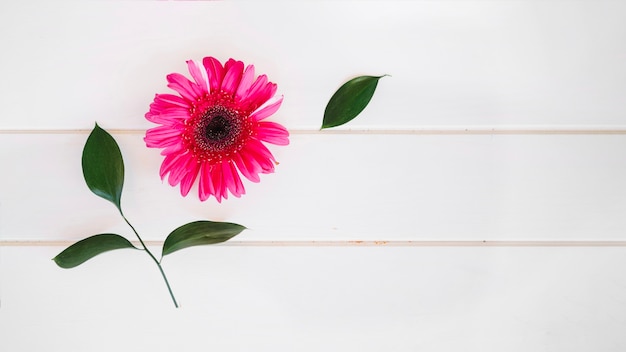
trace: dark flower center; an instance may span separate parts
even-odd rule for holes
[[[229,135],[233,125],[226,117],[220,115],[216,115],[210,119],[205,129],[204,134],[207,140],[216,142],[223,139]]]
[[[220,106],[213,106],[206,111],[200,118],[194,130],[194,138],[198,146],[205,151],[212,152],[227,152],[236,147],[238,141],[242,130],[242,120],[236,111]]]

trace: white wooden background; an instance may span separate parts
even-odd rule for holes
[[[574,351],[626,351],[626,9],[626,1],[233,2],[5,1],[0,7],[0,351]],[[272,149],[280,162],[275,174],[264,175],[260,184],[246,183],[247,196],[222,203],[185,198],[158,178],[161,156],[143,145],[143,132],[152,125],[142,117],[156,92],[167,92],[165,74],[186,71],[185,61],[211,55],[226,61],[230,56],[252,64],[277,84],[286,101],[274,118],[291,130],[291,146]],[[188,249],[167,257],[163,264],[182,307],[174,310],[156,268],[145,254],[124,250],[104,254],[73,270],[59,269],[50,259],[69,244],[94,233],[115,232],[133,238],[112,205],[88,192],[79,169],[82,146],[95,121],[115,135],[127,163],[123,205],[126,215],[156,250],[169,231],[186,222],[203,219],[239,222],[250,229],[224,245]],[[342,82],[360,74],[385,74],[371,103],[357,120],[335,130],[319,131],[325,103]]]

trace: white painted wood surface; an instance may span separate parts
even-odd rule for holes
[[[622,351],[626,349],[626,216],[626,20],[626,1],[266,2],[4,1],[0,3],[0,162],[0,351],[218,350],[223,351]],[[245,60],[278,84],[286,102],[274,118],[292,130],[291,146],[272,149],[280,162],[274,175],[264,175],[260,184],[246,184],[248,195],[220,204],[182,197],[158,178],[159,154],[143,146],[143,132],[152,125],[142,118],[154,94],[166,92],[165,74],[185,71],[185,60],[209,55]],[[250,228],[230,244],[186,250],[165,258],[164,265],[183,308],[174,310],[156,268],[142,252],[122,251],[107,253],[73,270],[58,269],[50,259],[69,243],[95,233],[116,232],[133,238],[111,205],[89,193],[81,177],[80,152],[94,121],[112,132],[121,146],[127,168],[122,207],[141,233],[156,247],[173,227],[202,218],[238,222]],[[337,130],[318,132],[324,106],[336,88],[351,76],[390,73],[382,80],[371,104],[358,119]]]
[[[173,308],[159,275],[147,257],[127,251],[113,252],[73,270],[58,270],[49,259],[58,248],[38,247],[2,247],[2,305],[0,317],[0,345],[3,351],[109,351],[113,350],[196,351],[216,350],[225,351],[490,351],[621,351],[626,343],[624,309],[626,303],[623,248],[397,248],[391,251],[386,247],[216,247],[197,248],[165,258],[164,265],[182,305],[178,311]]]
[[[249,193],[239,199],[230,199],[222,204],[212,201],[200,202],[195,195],[182,198],[178,189],[161,182],[157,172],[162,158],[156,151],[145,148],[141,134],[115,134],[126,159],[126,183],[122,202],[125,213],[150,240],[163,240],[168,233],[183,223],[203,219],[239,222],[252,230],[243,233],[237,240],[550,240],[626,240],[626,217],[622,216],[626,205],[626,188],[619,186],[626,177],[626,135],[479,135],[295,134],[289,147],[275,148],[279,164],[275,174],[263,175],[260,183],[245,183]],[[12,158],[16,150],[31,156],[47,151],[37,163],[15,158],[15,167],[7,168],[1,176],[6,187],[2,203],[2,238],[6,240],[76,240],[95,233],[113,231],[133,236],[113,205],[91,194],[83,181],[80,160],[86,134],[2,134],[3,145],[0,152],[4,160]]]
[[[236,2],[54,1],[3,1],[0,10],[0,44],[4,53],[0,70],[0,95],[6,116],[0,126],[11,129],[91,128],[93,120],[107,121],[114,127],[144,129],[151,125],[142,118],[154,93],[165,91],[165,74],[186,71],[185,60],[210,55],[225,59],[232,57],[255,64],[259,72],[267,73],[286,97],[278,117],[292,128],[318,128],[325,104],[341,82],[360,74],[388,74],[367,112],[351,125],[392,127],[435,125],[624,125],[623,98],[626,93],[626,74],[623,65],[626,48],[626,30],[623,25],[626,8],[624,1],[552,1],[330,2]]]

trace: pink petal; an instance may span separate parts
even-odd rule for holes
[[[250,139],[244,148],[239,152],[243,152],[242,158],[250,158],[254,162],[258,164],[261,169],[263,173],[270,173],[274,172],[274,166],[275,160],[273,156],[269,150],[259,141],[252,139]]]
[[[221,87],[222,80],[224,75],[223,68],[220,62],[216,59],[212,57],[205,57],[203,60],[203,65],[206,69],[211,91],[218,91]]]
[[[146,120],[159,124],[173,126],[182,124],[184,120],[190,117],[188,109],[176,108],[172,108],[162,109],[158,111],[151,106],[151,110],[145,114]]]
[[[260,87],[256,94],[249,97],[252,104],[255,108],[257,108],[265,103],[272,97],[273,97],[277,89],[277,85],[271,82],[267,82],[264,86]]]
[[[230,162],[232,163],[229,163],[231,170],[231,172],[234,176],[235,183],[237,195],[235,196],[239,197],[244,194],[245,194],[245,188],[242,182],[234,162]]]
[[[234,94],[237,90],[241,79],[244,66],[243,62],[230,59],[226,63],[224,69],[225,73],[221,88],[224,91],[230,94]]]
[[[144,137],[147,147],[158,148],[162,148],[174,145],[180,143],[181,139],[181,131],[173,129],[169,126],[159,126],[146,131],[146,136]]]
[[[170,154],[166,155],[161,165],[160,170],[160,176],[162,180],[164,179],[167,174],[172,168],[177,159],[182,155],[180,154]]]
[[[188,152],[187,154],[180,154],[178,158],[174,161],[171,167],[168,180],[170,185],[173,186],[179,184],[182,179],[187,173],[192,165],[191,163],[195,161]]]
[[[189,102],[185,100],[178,96],[170,94],[155,94],[154,104],[159,105],[166,107],[171,105],[189,109],[188,108],[190,107]]]
[[[195,101],[201,94],[200,89],[194,84],[181,74],[173,73],[166,76],[169,83],[168,87],[177,91],[181,96],[189,101]]]
[[[255,171],[253,172],[257,173],[255,175],[258,179],[260,173],[269,173],[264,170],[264,165],[262,165],[262,163],[266,163],[268,161],[261,157],[260,162],[257,156],[253,153],[245,150],[243,150],[239,153],[242,154],[242,158],[246,163],[246,165],[250,165],[250,169]]]
[[[253,64],[246,67],[246,68],[241,79],[241,81],[238,88],[236,92],[236,99],[241,100],[251,86],[254,80],[254,76],[255,72]]]
[[[257,138],[263,141],[277,145],[281,145],[283,146],[289,144],[289,133],[285,127],[277,123],[273,122],[266,121],[262,121],[258,123],[257,135],[256,133]]]
[[[238,172],[234,162],[230,161],[223,161],[223,167],[222,167],[224,174],[224,179],[230,191],[234,196],[239,198],[241,195],[245,194],[245,190]]]
[[[222,179],[223,172],[222,171],[222,164],[216,164],[212,166],[210,171],[210,175],[214,188],[214,195],[219,203],[221,203],[222,198],[227,199],[227,193],[225,190],[225,186]]]
[[[187,165],[187,174],[182,178],[180,186],[181,190],[181,194],[184,198],[188,194],[198,174],[200,165],[194,158],[191,163]]]
[[[163,155],[167,155],[175,153],[180,153],[184,148],[184,147],[181,141],[179,143],[169,146],[162,150],[160,154]]]
[[[250,157],[244,158],[241,153],[236,153],[233,155],[233,159],[242,175],[251,181],[256,183],[260,182],[259,173],[262,170],[259,164],[255,163]]]
[[[268,80],[266,75],[260,75],[255,81],[244,95],[240,101],[246,101],[250,106],[250,108],[255,109],[260,105],[264,103],[270,96],[268,96],[263,100],[264,95],[263,93],[267,84],[268,84]]]
[[[275,113],[279,109],[281,105],[283,100],[283,95],[279,96],[275,96],[267,101],[253,112],[250,116],[253,119],[258,121],[268,117]]]
[[[188,60],[187,62],[189,71],[191,75],[200,89],[202,93],[207,93],[210,91],[209,86],[207,72],[205,68],[201,67],[199,63],[193,60]]]
[[[210,196],[215,194],[215,190],[212,181],[211,174],[210,169],[211,171],[211,164],[208,162],[203,162],[200,168],[199,194],[200,201],[206,201]]]
[[[163,113],[174,112],[174,111],[179,112],[183,115],[189,116],[189,107],[182,107],[159,101],[158,102],[156,98],[155,101],[150,104],[149,114],[158,115]]]
[[[248,99],[257,94],[267,85],[268,81],[267,77],[264,73],[258,77],[257,78],[251,86],[244,98]]]
[[[269,94],[270,96],[274,96],[277,90],[277,85],[275,83],[271,83],[270,81],[269,87],[266,88],[269,89]]]

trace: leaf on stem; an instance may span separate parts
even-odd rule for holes
[[[116,249],[129,248],[137,249],[125,238],[116,234],[99,234],[84,239],[73,244],[64,250],[53,259],[59,267],[66,268],[72,268],[81,264],[99,254]]]
[[[339,126],[349,122],[361,113],[369,103],[376,89],[379,79],[385,76],[360,76],[350,80],[341,86],[334,94],[329,101],[325,110],[321,129]]]
[[[88,138],[84,147],[82,157],[82,166],[84,178],[90,190],[95,194],[111,202],[121,211],[121,196],[124,179],[124,165],[120,149],[114,138],[107,132],[101,128],[96,124]]]
[[[193,246],[213,244],[224,242],[239,234],[247,228],[237,224],[224,222],[196,221],[181,226],[168,235],[163,245],[162,256],[170,254],[178,250]]]

